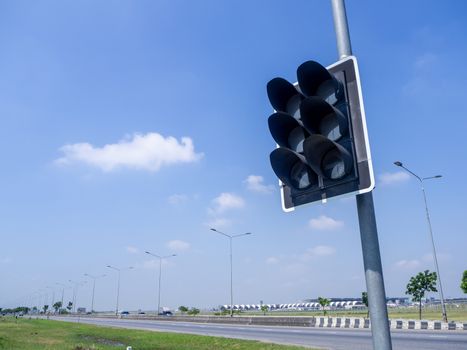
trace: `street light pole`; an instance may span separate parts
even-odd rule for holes
[[[62,286],[62,292],[61,299],[62,309],[64,306],[63,307],[64,296],[64,291],[66,286],[64,284],[60,283],[57,282],[56,284],[60,286]]]
[[[55,291],[53,287],[47,286],[46,288],[51,290],[52,292],[52,300],[50,304],[51,307],[53,307],[55,296]]]
[[[118,314],[119,299],[120,281],[121,270],[125,270],[134,269],[131,266],[124,269],[114,267],[110,265],[105,266],[118,272],[117,295],[116,306],[116,317]]]
[[[159,275],[158,282],[159,280],[158,289],[158,301],[156,314],[157,316],[160,312],[161,289],[161,285],[162,265],[162,259],[164,259],[177,256],[175,254],[164,256],[160,256],[156,254],[152,253],[148,251],[145,251],[146,254],[150,255],[159,259]]]
[[[84,275],[92,279],[93,279],[93,283],[92,298],[91,309],[91,313],[94,313],[94,301],[95,289],[96,279],[105,277],[106,276],[105,274],[97,276],[95,276],[85,273]]]
[[[75,310],[75,302],[77,290],[77,282],[75,282],[71,280],[68,281],[72,284],[72,292],[72,311],[74,314]]]
[[[235,235],[230,235],[220,231],[214,228],[210,228],[210,230],[220,234],[228,238],[229,238],[230,261],[230,316],[233,317],[233,251],[232,244],[233,238],[235,238],[247,235],[251,235],[251,233],[249,232],[241,234]]]
[[[442,286],[441,277],[438,264],[436,251],[432,227],[427,201],[425,189],[423,184],[425,180],[433,179],[442,177],[442,175],[438,175],[422,178],[404,166],[402,162],[397,161],[393,163],[397,166],[402,168],[415,177],[419,181],[421,188],[424,200],[426,216],[427,220],[432,248],[433,258],[436,271],[437,272],[439,289],[442,312],[443,321],[448,322],[443,290]]]
[[[81,284],[85,284],[86,282],[87,281],[78,282],[70,280],[69,281],[70,283],[74,285],[73,288],[73,293],[72,304],[73,302],[72,309],[74,313],[76,311],[76,307],[77,299],[78,288]]]

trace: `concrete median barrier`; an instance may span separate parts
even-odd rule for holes
[[[371,320],[366,318],[338,317],[322,317],[282,316],[236,316],[232,317],[226,316],[206,316],[202,315],[194,316],[166,316],[144,315],[130,315],[125,316],[105,315],[85,315],[80,317],[110,318],[165,321],[170,321],[226,324],[249,325],[276,326],[299,327],[326,328],[340,328],[371,329]],[[462,330],[467,331],[467,323],[453,322],[446,323],[441,321],[415,320],[402,320],[390,320],[390,329],[397,329],[420,330],[447,330],[451,331]]]

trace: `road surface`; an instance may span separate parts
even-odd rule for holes
[[[309,347],[337,350],[372,350],[371,331],[363,329],[316,328],[294,327],[278,327],[200,323],[169,321],[92,318],[80,317],[50,317],[53,319],[71,322],[78,322],[104,326],[119,327],[131,329],[137,329],[205,335],[244,339],[257,340],[274,343],[299,345]],[[467,350],[467,332],[463,331],[391,330],[393,350]]]

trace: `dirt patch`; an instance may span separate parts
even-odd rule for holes
[[[125,347],[125,344],[121,343],[121,342],[109,339],[96,337],[86,336],[81,336],[80,338],[86,341],[90,341],[96,343],[106,345],[121,347]],[[91,350],[92,348],[77,347],[73,350]]]

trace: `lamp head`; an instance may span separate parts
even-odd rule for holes
[[[403,166],[402,162],[398,161],[396,161],[393,163],[397,166],[402,167]]]

